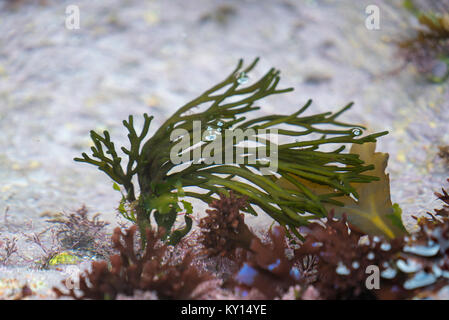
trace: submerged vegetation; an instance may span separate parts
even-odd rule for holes
[[[250,249],[251,242],[255,237],[244,221],[244,216],[240,211],[247,206],[246,197],[238,197],[231,191],[228,196],[220,193],[220,199],[212,201],[210,204],[211,209],[206,210],[207,216],[201,219],[199,223],[202,232],[200,240],[205,249],[205,253],[209,256],[232,256],[237,248],[241,248],[246,250]]]
[[[434,3],[427,3],[427,5],[422,5],[423,1],[416,1],[408,0],[404,2],[404,6],[415,15],[419,23],[419,27],[414,37],[399,42],[399,51],[405,60],[415,65],[418,71],[426,76],[430,81],[438,83],[445,81],[449,78],[449,3],[446,1],[438,1]]]
[[[376,139],[387,132],[362,136],[362,127],[337,121],[337,117],[352,105],[347,106],[340,111],[303,116],[310,102],[291,115],[270,115],[247,120],[244,114],[259,109],[254,103],[266,96],[287,92],[292,89],[278,89],[279,71],[272,69],[256,83],[248,84],[248,74],[256,64],[257,60],[244,69],[242,60],[227,78],[181,108],[148,138],[149,129],[152,118],[145,114],[143,127],[139,134],[135,129],[132,115],[123,123],[129,132],[130,148],[121,147],[128,160],[124,167],[107,130],[101,135],[91,130],[93,144],[91,157],[85,153],[75,160],[95,165],[114,180],[114,189],[124,193],[118,209],[123,216],[135,224],[129,228],[116,228],[111,238],[112,248],[119,253],[106,257],[110,253],[103,229],[106,225],[95,216],[90,219],[85,208],[49,221],[58,225],[55,235],[60,248],[84,250],[107,259],[93,262],[91,268],[78,277],[79,288],[53,289],[57,296],[79,299],[201,299],[223,297],[254,299],[380,299],[430,297],[449,282],[449,260],[447,256],[449,233],[449,197],[445,190],[435,195],[446,204],[426,217],[417,218],[418,231],[410,235],[403,226],[399,205],[391,203],[389,177],[386,171],[388,154],[376,152]],[[247,146],[241,162],[209,162],[205,159],[191,161],[186,164],[173,163],[170,153],[174,147],[176,156],[199,151],[212,157],[225,152],[222,142],[226,140],[225,134],[250,129],[258,130],[276,127],[276,134],[287,139],[275,139],[269,135],[260,140],[256,133],[246,136],[247,140],[260,143],[277,157],[277,169],[273,170],[253,147]],[[275,221],[264,232],[265,238],[257,236],[245,223],[245,213],[256,214],[261,209]],[[198,221],[198,233],[188,234],[193,224],[193,208],[188,197],[200,199],[209,205],[205,216]],[[195,129],[194,121],[198,121],[202,128],[200,141],[192,141],[190,135]],[[367,272],[378,270],[378,283],[368,288]],[[228,270],[214,273],[211,264],[217,269],[223,260],[228,261]],[[190,146],[176,149],[180,140],[187,137]],[[173,130],[184,129],[184,134],[173,139]],[[186,225],[179,227],[177,220],[181,212]],[[232,140],[232,150],[239,149],[238,140]],[[52,260],[56,255],[56,250],[46,250]],[[343,153],[347,143],[352,145],[349,153]],[[320,149],[325,145],[333,146],[325,150]],[[34,237],[34,242],[40,244],[39,237]]]
[[[109,6],[81,6],[82,12],[89,8],[87,23],[70,30],[66,11],[66,24],[47,28],[28,28],[39,24],[34,9],[47,7],[46,1],[6,0],[0,6],[7,11],[24,10],[2,20],[2,25],[11,26],[17,21],[27,21],[24,29],[6,33],[5,42],[12,42],[0,61],[0,76],[5,113],[0,122],[6,125],[3,140],[13,147],[0,157],[4,214],[0,229],[0,299],[46,298],[115,300],[126,299],[225,299],[234,300],[297,299],[447,299],[449,295],[449,195],[446,187],[425,200],[429,186],[449,168],[449,145],[435,145],[448,137],[435,138],[446,120],[442,99],[447,86],[426,83],[444,83],[449,77],[449,0],[406,0],[395,3],[379,1],[381,31],[368,39],[362,23],[364,4],[312,5],[299,7],[294,1],[286,0],[274,5],[209,3],[204,8],[188,7],[177,13],[175,5],[144,4],[115,2]],[[293,107],[283,105],[285,96],[294,89],[281,84],[280,71],[274,68],[257,73],[258,58],[248,64],[241,59],[232,71],[217,70],[195,34],[212,40],[206,48],[259,49],[283,52],[284,65],[291,68],[307,93],[320,91],[317,97],[324,101],[337,89],[337,98],[354,93],[367,107],[349,118],[395,129],[392,141],[378,141],[389,132],[376,132],[345,119],[354,104],[315,110],[310,99]],[[54,158],[76,149],[76,166],[101,170],[121,197],[117,206],[117,229],[83,206],[77,210],[59,213],[55,206],[76,206],[78,197],[92,197],[96,183],[91,176],[71,178],[65,162]],[[159,101],[186,94],[182,81],[173,81],[172,74],[193,52],[203,71],[212,69],[216,82],[169,115]],[[165,117],[126,113],[123,121],[125,145],[109,131],[85,130],[89,123],[119,123],[113,110],[127,102],[131,111],[140,100]],[[390,47],[377,45],[389,39],[387,24],[398,19],[405,37],[394,38],[394,49],[402,64],[384,83],[381,69],[390,68]],[[41,75],[42,66],[35,63],[50,55],[60,56],[67,43],[81,50],[87,42],[91,47],[76,59],[57,58],[63,62]],[[391,199],[397,199],[408,209],[434,200],[443,205],[434,210],[402,214],[402,208]],[[68,92],[78,92],[70,101],[81,108],[57,113]],[[390,192],[389,154],[381,151],[384,142],[396,161],[391,169],[395,189]],[[406,66],[428,80],[423,82],[395,72]],[[56,1],[45,10],[46,17],[61,16],[62,4]],[[142,85],[154,84],[160,91],[149,96],[142,94]],[[158,33],[149,50],[144,31],[148,28]],[[248,24],[267,10],[274,9],[262,24]],[[326,25],[319,23],[344,12],[346,19]],[[241,35],[257,35],[254,40],[239,47]],[[31,121],[52,120],[48,131]],[[234,35],[226,41],[214,36],[217,31]],[[91,80],[79,88],[76,82],[87,74]],[[97,204],[108,196],[100,190],[94,200]],[[127,39],[125,46],[113,47],[119,39]],[[22,35],[33,37],[32,41],[16,41]],[[112,57],[93,68],[107,53]],[[323,34],[308,42],[311,32]],[[142,52],[155,53],[148,62]],[[17,130],[16,125],[24,123],[32,126]],[[62,284],[47,290],[58,278]],[[92,41],[101,41],[101,46],[92,46]],[[387,89],[388,98],[378,98]],[[48,196],[59,201],[50,205]],[[100,207],[111,207],[107,199]],[[89,141],[79,136],[84,130]],[[180,27],[170,27],[174,20]],[[185,78],[194,79],[196,72]]]
[[[160,242],[161,235],[146,229],[146,236],[147,241],[145,249],[135,250],[135,241],[136,225],[123,232],[120,228],[116,228],[112,237],[113,247],[118,250],[119,254],[110,256],[110,262],[102,261],[92,263],[92,271],[80,276],[79,285],[82,295],[78,296],[73,287],[67,293],[55,288],[54,290],[58,297],[67,296],[77,299],[94,299],[99,300],[114,299],[120,294],[127,296],[131,296],[138,292],[154,292],[159,299],[191,299],[198,298],[209,290],[208,286],[198,288],[200,284],[211,280],[211,275],[199,272],[191,263],[193,257],[189,252],[178,261],[171,256],[167,245]]]
[[[95,214],[90,220],[87,208],[83,206],[71,214],[64,214],[47,221],[57,226],[54,233],[57,241],[63,250],[78,250],[97,257],[106,257],[110,254],[109,243],[104,229],[109,224],[99,219],[99,213]]]
[[[344,195],[335,199],[339,202],[339,206],[332,203],[325,204],[326,209],[333,212],[340,217],[345,213],[351,223],[367,234],[382,236],[392,239],[402,235],[406,232],[403,226],[401,218],[401,210],[398,204],[392,204],[390,194],[389,175],[385,173],[389,155],[385,153],[375,152],[376,143],[366,143],[361,145],[353,144],[350,150],[351,154],[359,155],[359,159],[363,160],[367,164],[373,165],[373,169],[365,173],[379,178],[377,180],[369,183],[354,183],[353,185],[360,199],[355,199],[348,195]],[[295,180],[304,183],[316,194],[325,194],[330,192],[329,186],[312,183],[305,181],[299,177],[294,176]],[[286,188],[294,188],[294,185],[282,178],[277,183]]]
[[[177,251],[162,241],[163,234],[146,229],[147,244],[145,249],[136,247],[136,225],[124,231],[117,227],[112,238],[113,247],[120,253],[110,257],[109,261],[93,262],[92,269],[79,277],[80,291],[70,289],[66,291],[54,288],[58,296],[68,296],[78,299],[114,299],[130,297],[142,299],[202,299],[210,297],[223,297],[223,289],[234,299],[402,299],[435,297],[440,289],[449,286],[449,258],[448,254],[449,240],[449,194],[443,189],[441,194],[436,192],[437,197],[444,202],[444,206],[418,219],[419,230],[413,234],[400,236],[392,240],[388,238],[364,233],[347,221],[346,214],[338,220],[331,211],[325,222],[313,221],[304,231],[305,241],[299,245],[290,243],[283,228],[278,225],[269,230],[267,239],[261,239],[252,234],[249,247],[226,247],[226,256],[238,266],[226,280],[218,274],[211,274],[202,262],[205,254],[217,259],[220,251],[197,250]],[[232,193],[229,197],[222,195],[220,200],[214,203],[209,218],[216,213],[224,213],[226,203],[233,203],[233,217],[243,199],[238,199]],[[366,284],[371,273],[378,277],[370,287]],[[217,243],[203,242],[196,245],[209,249]],[[247,228],[243,220],[239,220],[240,230]],[[240,235],[237,231],[234,239]]]
[[[419,230],[412,234],[399,236],[392,240],[387,238],[364,233],[347,221],[346,214],[340,219],[335,218],[331,211],[325,223],[311,223],[305,234],[306,241],[296,247],[289,246],[281,229],[270,231],[271,246],[264,244],[258,239],[254,238],[248,258],[234,277],[235,287],[247,294],[255,288],[263,294],[263,298],[281,298],[290,290],[294,294],[289,298],[308,299],[312,291],[315,299],[395,299],[426,298],[436,297],[440,289],[449,285],[449,258],[448,253],[449,242],[449,196],[444,189],[435,195],[444,203],[443,207],[418,219]],[[367,286],[368,274],[378,271],[379,285],[371,288]]]
[[[374,141],[388,132],[382,132],[361,136],[363,127],[341,122],[337,118],[353,105],[349,104],[336,113],[328,112],[306,116],[302,114],[311,106],[311,100],[291,115],[269,115],[247,119],[248,113],[261,109],[254,103],[268,96],[290,92],[292,88],[278,89],[279,71],[273,68],[257,81],[250,83],[248,75],[257,63],[258,58],[245,68],[240,60],[235,69],[222,81],[180,108],[160,126],[152,136],[148,137],[150,124],[153,118],[145,114],[143,127],[139,134],[135,129],[133,116],[122,122],[128,131],[130,147],[121,149],[128,161],[124,166],[107,130],[100,134],[90,131],[93,144],[91,156],[84,152],[76,161],[92,164],[105,173],[115,182],[115,189],[124,188],[123,198],[119,209],[125,217],[137,224],[143,236],[154,218],[159,228],[166,230],[164,238],[172,244],[177,244],[192,228],[191,205],[186,199],[192,197],[211,203],[223,189],[231,190],[247,198],[247,206],[241,211],[255,215],[259,208],[284,227],[289,237],[295,236],[302,239],[297,227],[307,225],[310,219],[327,217],[326,205],[340,206],[344,204],[338,199],[344,196],[360,197],[354,184],[364,184],[380,179],[366,173],[375,167],[366,163],[356,154],[343,152],[346,144],[362,144]],[[277,172],[271,172],[266,157],[257,152],[261,147],[245,146],[245,154],[241,153],[238,144],[242,141],[232,140],[232,154],[239,155],[230,163],[223,160],[225,152],[225,134],[236,132],[254,130],[245,136],[246,141],[261,144],[277,161]],[[190,155],[189,159],[195,159],[195,154],[208,155],[204,161],[191,161],[187,167],[172,162],[170,156],[174,147],[176,156]],[[279,142],[269,134],[261,138],[256,131],[276,129]],[[327,187],[326,193],[316,193],[309,183]],[[295,188],[282,188],[277,182],[278,178],[287,181]],[[176,219],[181,212],[184,217],[185,225],[177,228]],[[200,125],[201,137],[195,141],[195,122]],[[189,147],[179,148],[179,139],[188,142]],[[189,187],[201,188],[203,192],[193,190]],[[172,136],[181,129],[184,134]],[[325,151],[319,148],[325,145],[330,151]],[[206,160],[219,159],[214,164]]]
[[[336,121],[337,117],[350,108],[350,104],[337,113],[325,113],[300,117],[310,105],[310,101],[291,116],[270,115],[248,120],[242,115],[260,108],[253,104],[265,96],[287,92],[292,89],[278,89],[279,71],[272,69],[257,82],[244,86],[248,81],[248,73],[256,66],[257,60],[244,69],[243,62],[223,81],[182,107],[147,139],[152,118],[144,114],[144,125],[139,134],[134,127],[133,116],[123,122],[129,133],[130,148],[121,148],[128,159],[125,169],[107,130],[101,136],[92,130],[91,137],[94,143],[91,157],[85,153],[75,160],[95,165],[114,180],[114,188],[124,192],[119,211],[136,225],[123,232],[117,227],[112,238],[113,245],[121,254],[110,257],[110,262],[94,262],[91,271],[80,277],[81,297],[71,289],[67,294],[55,288],[57,295],[68,295],[75,298],[114,299],[121,295],[130,296],[152,294],[160,298],[195,298],[196,287],[212,288],[201,283],[214,281],[237,297],[271,299],[293,294],[295,298],[304,299],[311,297],[327,299],[382,298],[400,295],[410,297],[407,286],[408,277],[400,274],[401,260],[411,244],[402,223],[400,207],[391,203],[389,177],[385,172],[389,154],[375,152],[375,140],[387,132],[361,136],[362,127]],[[279,142],[268,135],[262,140],[266,149],[277,150],[277,171],[266,174],[267,164],[258,155],[255,148],[248,147],[242,162],[230,163],[223,162],[191,161],[183,167],[171,161],[170,152],[178,142],[188,136],[189,147],[176,149],[176,156],[207,150],[211,158],[224,152],[223,145],[215,142],[225,140],[225,134],[240,129],[262,129],[277,128],[276,133],[293,141]],[[181,257],[167,250],[179,241],[184,245],[192,223],[192,205],[187,201],[188,197],[198,198],[211,206],[200,221],[195,250],[189,250]],[[280,224],[267,230],[268,239],[264,240],[256,236],[245,223],[244,213],[256,214],[257,206]],[[208,272],[205,266],[200,267],[192,261],[204,256],[210,259],[229,259],[235,266],[231,274],[220,279]],[[365,286],[366,270],[371,265],[379,266],[385,286],[383,291],[372,291]],[[192,141],[190,135],[195,129],[194,121],[199,121],[202,128],[200,141]],[[175,229],[176,218],[184,210],[185,227]],[[141,230],[141,250],[135,249],[135,231]],[[172,134],[175,129],[184,129],[186,133],[173,139]],[[325,144],[336,145],[330,152],[319,148]],[[190,190],[191,185],[206,190],[202,193]],[[343,153],[346,143],[352,144],[350,153]],[[260,142],[255,134],[246,138],[251,141]],[[239,141],[232,140],[232,150],[237,149]],[[157,231],[151,224],[152,217],[157,222]],[[254,155],[255,162],[250,162],[250,155]],[[196,108],[206,105],[203,111]],[[326,218],[323,224],[318,218]]]

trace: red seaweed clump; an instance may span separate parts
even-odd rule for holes
[[[255,236],[244,222],[244,215],[239,211],[247,206],[247,198],[237,196],[233,191],[229,191],[229,197],[222,193],[219,199],[212,201],[209,206],[213,209],[206,210],[207,216],[200,220],[199,225],[201,232],[200,241],[205,248],[204,252],[209,256],[224,256],[229,257],[234,256],[236,249],[240,248],[248,250]]]
[[[119,228],[115,229],[112,238],[113,247],[118,250],[119,254],[111,256],[109,261],[93,262],[91,271],[80,276],[79,283],[80,296],[77,295],[75,289],[64,292],[54,287],[54,291],[58,297],[67,296],[77,299],[114,299],[118,296],[132,296],[136,293],[149,292],[154,292],[159,299],[193,299],[200,298],[205,292],[200,288],[211,289],[203,284],[214,278],[208,273],[201,273],[192,264],[193,255],[188,251],[180,261],[174,261],[169,252],[167,245],[159,241],[162,235],[150,230],[146,231],[146,248],[137,252],[135,248],[135,235],[137,227],[133,226],[124,232]]]
[[[375,299],[379,290],[367,289],[366,282],[368,275],[366,271],[368,267],[373,265],[378,267],[380,272],[389,269],[389,263],[401,247],[401,239],[389,242],[377,236],[368,236],[349,226],[345,215],[340,219],[335,219],[332,212],[328,216],[327,222],[323,225],[317,223],[311,224],[305,242],[295,252],[295,257],[304,257],[312,255],[317,257],[317,267],[318,280],[312,284],[318,291],[321,298],[326,299]]]
[[[289,249],[286,239],[285,230],[278,226],[269,231],[270,243],[264,243],[258,238],[253,239],[245,262],[228,285],[232,285],[241,296],[247,297],[250,292],[255,289],[262,295],[264,299],[271,299],[282,296],[289,288],[301,282],[300,270],[295,265],[295,259],[288,257],[287,252]]]

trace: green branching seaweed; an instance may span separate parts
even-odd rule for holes
[[[308,223],[310,219],[327,216],[324,204],[342,205],[336,198],[346,195],[359,196],[351,183],[366,183],[379,179],[362,173],[373,169],[373,165],[365,165],[357,154],[343,153],[346,144],[361,144],[374,141],[388,132],[381,132],[361,137],[363,127],[341,122],[336,119],[351,107],[352,102],[336,113],[328,112],[307,116],[302,115],[312,105],[310,101],[290,115],[270,115],[247,119],[244,115],[261,108],[254,103],[268,96],[290,92],[292,88],[278,89],[279,71],[273,68],[253,84],[249,82],[248,74],[256,65],[259,59],[255,60],[245,68],[241,59],[231,74],[222,81],[183,106],[164,122],[151,137],[145,140],[152,118],[145,114],[143,128],[140,134],[135,131],[132,116],[123,123],[129,132],[130,149],[121,148],[128,161],[125,170],[121,164],[122,158],[118,155],[107,131],[102,136],[92,131],[91,136],[94,143],[91,157],[85,153],[74,160],[95,165],[125,189],[124,200],[135,208],[135,213],[126,216],[137,223],[141,231],[151,225],[150,218],[154,218],[159,226],[167,230],[167,238],[172,244],[180,240],[191,228],[191,205],[182,197],[193,197],[209,203],[225,190],[231,190],[248,198],[248,206],[242,211],[255,215],[261,210],[285,227],[288,235],[294,234],[300,238],[297,228]],[[311,182],[327,186],[330,191],[324,194],[316,194],[306,183]],[[297,187],[288,191],[276,182],[282,177]],[[178,214],[184,210],[185,227],[174,229]],[[232,138],[230,146],[225,141],[230,136],[245,132],[243,139]],[[268,162],[266,154],[260,150],[270,153],[270,159],[277,160],[275,171]],[[136,197],[133,178],[137,177],[140,195]],[[174,157],[195,160],[185,163],[175,163]],[[228,151],[237,156],[231,161],[223,159]],[[337,145],[328,152],[319,148],[324,145]],[[261,137],[262,130],[273,130]],[[239,145],[243,140],[246,146]]]
[[[117,183],[123,186],[127,193],[127,200],[132,201],[136,200],[132,179],[135,174],[137,174],[143,162],[141,157],[140,150],[141,144],[148,132],[150,124],[153,118],[144,113],[144,123],[142,131],[138,136],[134,128],[133,117],[131,114],[128,121],[124,120],[123,124],[129,131],[128,137],[130,142],[130,148],[121,147],[122,151],[128,156],[128,163],[125,172],[121,165],[122,158],[118,156],[114,144],[110,139],[109,131],[104,131],[102,136],[92,130],[90,133],[91,138],[94,144],[91,148],[92,152],[92,158],[85,153],[81,154],[83,158],[75,158],[75,161],[86,162],[98,166],[98,169],[104,172]],[[94,161],[94,158],[99,159]]]

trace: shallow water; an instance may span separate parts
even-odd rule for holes
[[[85,203],[92,212],[101,212],[104,219],[114,224],[120,194],[112,189],[112,182],[102,173],[90,166],[74,162],[74,157],[89,149],[89,130],[108,129],[117,145],[125,143],[126,135],[120,122],[130,114],[138,116],[146,112],[155,116],[152,130],[181,105],[222,79],[231,71],[240,57],[249,61],[258,55],[262,59],[257,69],[247,80],[255,79],[273,65],[282,71],[281,86],[293,86],[296,91],[260,102],[264,113],[278,112],[291,113],[311,98],[315,101],[309,112],[335,111],[353,100],[356,105],[343,116],[343,120],[364,125],[371,131],[389,130],[390,134],[379,140],[377,150],[390,153],[389,166],[392,200],[400,205],[409,224],[411,215],[417,215],[440,205],[433,194],[445,184],[449,169],[437,155],[437,146],[449,143],[448,120],[449,96],[446,84],[430,84],[424,81],[411,65],[396,73],[403,62],[395,56],[395,46],[390,42],[399,34],[403,34],[408,22],[399,8],[381,1],[296,1],[242,0],[222,1],[143,1],[139,0],[77,1],[81,11],[81,27],[78,31],[65,29],[65,9],[72,1],[23,1],[14,9],[2,7],[0,13],[0,144],[0,213],[9,208],[7,219],[0,224],[1,237],[41,231],[48,225],[41,213],[75,210]],[[373,2],[379,5],[381,14],[380,30],[368,30],[365,26],[365,7]],[[38,249],[31,247],[19,237],[18,243],[23,255],[32,257]],[[269,221],[265,218],[248,219],[256,229]],[[199,204],[195,212],[201,213],[205,205]],[[18,264],[26,264],[23,259],[15,258]]]

